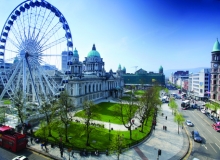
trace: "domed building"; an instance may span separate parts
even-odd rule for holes
[[[72,98],[74,103],[75,103],[75,106],[81,106],[84,101],[87,100],[93,101],[104,98],[113,97],[118,98],[116,97],[121,97],[123,93],[124,82],[122,76],[116,72],[114,72],[111,70],[108,72],[105,71],[105,64],[100,54],[97,50],[95,44],[93,44],[92,49],[88,54],[84,61],[82,62],[79,61],[79,55],[77,50],[75,49],[73,53],[71,61],[67,62],[68,66],[68,70],[65,71],[65,74],[69,76],[68,83],[64,84],[66,89]]]
[[[143,69],[142,68],[136,71],[134,72],[136,73],[126,73],[126,69],[124,68],[122,71],[122,78],[123,76],[125,86],[135,86],[137,90],[138,89],[145,89],[152,86],[152,85],[157,84],[163,86],[165,85],[165,76],[163,72],[163,68],[164,67],[160,66],[159,71],[158,73],[150,72],[148,72]]]

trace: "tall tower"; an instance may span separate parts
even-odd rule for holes
[[[214,44],[213,49],[211,53],[212,53],[211,64],[211,86],[210,95],[211,93],[210,97],[211,99],[219,101],[220,99],[220,85],[219,81],[220,77],[219,79],[220,73],[220,45],[218,40],[218,38]]]
[[[159,71],[160,74],[163,74],[163,68],[164,67],[160,66]]]

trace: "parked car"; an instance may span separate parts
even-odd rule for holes
[[[220,121],[217,117],[213,117],[213,122],[215,123],[220,122]]]
[[[190,132],[192,133],[192,138],[193,136],[194,141],[201,143],[202,141],[202,139],[199,133],[200,132],[193,130],[195,131]]]
[[[22,156],[17,156],[11,160],[27,160],[29,159],[25,156],[24,156],[20,155]]]
[[[213,115],[209,114],[207,114],[207,117],[212,120],[213,120]]]
[[[201,111],[204,115],[205,114],[207,113],[205,109],[201,109]]]
[[[218,132],[220,132],[220,122],[218,122],[212,125],[213,129],[217,131]]]
[[[187,126],[193,127],[194,124],[189,120],[185,120],[187,121],[185,122]]]

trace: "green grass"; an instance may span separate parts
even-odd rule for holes
[[[11,101],[8,99],[4,99],[3,102],[5,104],[9,104],[7,105],[11,104]]]
[[[94,113],[98,114],[99,116],[98,118],[94,118],[94,120],[101,120],[99,121],[109,122],[109,119],[111,123],[119,124],[123,124],[122,123],[117,117],[116,115],[115,117],[115,105],[118,103],[103,102],[101,103],[99,103],[97,108]],[[85,118],[85,111],[84,110],[77,112],[74,116],[76,117],[80,117]],[[136,109],[139,107],[135,106],[133,106],[137,108]]]
[[[133,93],[136,95],[142,95],[146,92],[143,90],[138,90]]]
[[[86,136],[84,132],[84,125],[79,123],[72,122],[68,130],[68,137],[72,137],[68,140],[70,141],[69,143],[65,142],[65,138],[64,133],[63,135],[61,131],[64,129],[60,129],[60,126],[57,126],[56,129],[52,130],[52,137],[48,137],[49,142],[55,143],[58,144],[60,138],[59,135],[61,132],[64,145],[70,148],[82,149],[85,148],[88,150],[92,150],[97,149],[102,150],[102,151],[108,148],[111,142],[110,140],[109,142],[109,131],[108,129],[100,128],[96,127],[91,133],[90,138],[89,144],[90,142],[90,146],[86,146]],[[138,129],[132,131],[132,140],[130,140],[130,136],[129,131],[121,131],[120,133],[124,135],[124,137],[126,144],[129,144],[134,143],[140,140],[144,137],[149,133],[152,122],[152,118],[150,118],[148,122],[148,125],[144,127],[144,131],[143,133],[139,131],[140,129],[141,128],[136,128]],[[116,135],[119,134],[119,131],[114,131],[113,129],[110,133],[110,139],[113,139],[114,136],[118,136]],[[39,130],[35,132],[35,136],[40,137],[38,138],[42,137],[41,129],[39,129]]]

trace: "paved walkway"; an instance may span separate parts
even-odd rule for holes
[[[182,158],[187,152],[189,143],[184,130],[180,126],[179,135],[178,132],[178,125],[174,122],[174,118],[169,108],[167,103],[165,103],[161,106],[163,111],[164,115],[157,115],[157,124],[156,128],[152,132],[151,136],[144,142],[138,146],[132,148],[124,152],[120,156],[120,160],[157,160],[158,149],[162,149],[162,155],[158,159],[165,160],[177,160]],[[81,157],[78,153],[74,153],[74,159],[71,155],[70,158],[71,160],[76,159],[85,159],[92,160],[94,159],[111,160],[117,159],[116,155],[107,156],[104,154],[99,155],[99,157],[91,156],[85,157]],[[66,150],[64,150],[63,158],[61,158],[60,151],[58,147],[52,148],[48,145],[49,153],[52,159],[69,159],[69,152]],[[33,145],[29,143],[30,147],[29,148],[38,152],[45,154],[45,149],[41,149],[40,144],[33,144]],[[123,130],[125,129],[121,125],[111,124],[111,127],[115,129]],[[167,126],[167,131],[163,130],[163,125]],[[109,128],[109,123],[105,123],[106,128]],[[165,116],[168,116],[166,121]],[[101,101],[97,102],[98,103]]]

